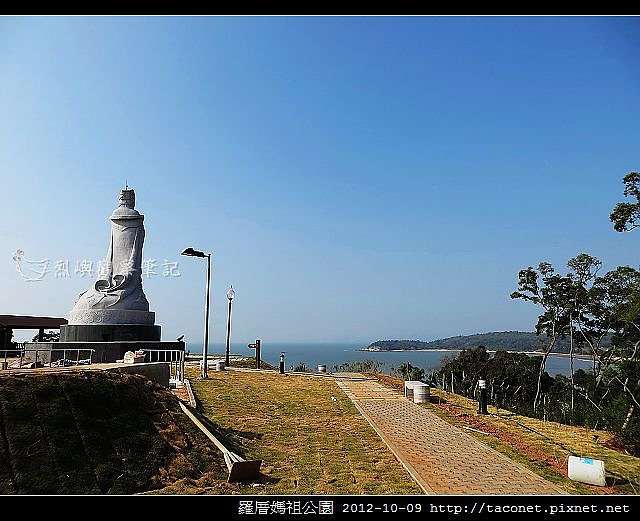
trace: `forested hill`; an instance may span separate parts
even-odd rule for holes
[[[381,340],[374,342],[367,347],[372,350],[377,349],[382,351],[395,350],[438,349],[465,349],[483,345],[489,350],[532,351],[541,350],[547,341],[546,336],[538,336],[532,332],[507,331],[505,332],[495,332],[453,337],[426,342],[414,340]],[[553,352],[569,352],[569,340],[559,340]]]

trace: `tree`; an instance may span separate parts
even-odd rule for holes
[[[636,203],[621,202],[616,205],[610,215],[610,219],[614,224],[614,229],[619,232],[630,231],[640,225],[640,174],[636,172],[631,172],[622,179],[625,185],[624,194],[625,197],[635,197]]]
[[[436,381],[440,378],[444,390],[449,386],[450,391],[469,397],[473,397],[477,387],[479,379],[487,379],[488,365],[490,357],[483,345],[475,348],[465,349],[459,353],[457,357],[452,357],[443,359],[439,368],[434,375]]]
[[[602,266],[602,262],[598,259],[585,253],[581,253],[568,261],[567,265],[570,270],[568,276],[572,282],[570,289],[570,294],[567,303],[569,316],[570,356],[570,373],[571,413],[573,418],[575,407],[574,356],[576,344],[581,345],[588,341],[587,333],[593,333],[593,322],[586,319],[590,310],[590,298],[594,294],[593,287],[588,287],[596,278],[598,272]],[[608,331],[608,325],[601,336],[595,335],[595,338],[599,338],[598,347]],[[575,336],[576,324],[581,335]],[[595,357],[594,359],[594,371],[595,369]]]
[[[545,334],[549,340],[544,350],[540,363],[536,392],[533,402],[533,410],[536,411],[540,401],[546,364],[549,354],[553,351],[558,339],[566,336],[568,329],[570,315],[568,311],[570,295],[573,282],[571,278],[557,274],[551,264],[542,261],[536,270],[531,267],[520,271],[518,277],[518,291],[511,293],[511,299],[519,298],[533,303],[542,307],[543,313],[539,315],[536,327],[536,334]]]
[[[292,370],[295,372],[306,372],[309,370],[308,369],[305,363],[305,362],[300,361],[302,362],[299,362],[294,366]]]
[[[394,369],[394,373],[398,376],[404,380],[423,381],[425,377],[425,369],[413,366],[408,362],[406,362],[401,364],[397,369]]]
[[[540,357],[530,356],[526,354],[499,350],[492,357],[482,345],[478,347],[463,350],[458,356],[444,359],[431,380],[440,382],[443,389],[472,398],[477,396],[479,379],[486,379],[489,396],[489,402],[500,408],[505,408],[526,415],[534,414],[533,403],[539,375]],[[544,372],[541,381],[542,392],[547,393],[555,380]]]
[[[339,365],[334,365],[334,371],[339,372],[373,373],[380,373],[382,369],[382,362],[378,360],[374,361],[375,360],[366,359],[368,360],[360,360],[349,362],[345,362]]]
[[[621,440],[631,444],[631,451],[640,452],[640,420],[637,415],[640,410],[640,272],[630,267],[620,267],[607,274],[607,298],[613,310],[615,318],[611,348],[600,357],[602,367],[597,384],[602,383],[604,388],[603,397],[609,396],[611,403],[608,409],[611,424]]]
[[[586,306],[585,311],[579,318],[577,326],[582,337],[589,348],[593,362],[593,370],[594,386],[598,386],[601,380],[601,372],[616,359],[616,347],[613,342],[616,332],[621,332],[627,322],[633,321],[633,313],[629,314],[629,307],[637,298],[638,289],[640,285],[640,272],[628,266],[620,266],[600,277],[596,277],[586,296]],[[613,335],[611,344],[605,346],[604,341],[606,337]]]
[[[43,334],[41,342],[58,342],[60,338],[60,332],[56,331],[46,330]],[[36,342],[40,341],[39,338],[39,334],[37,334],[32,338],[32,342]]]

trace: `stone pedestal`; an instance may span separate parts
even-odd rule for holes
[[[155,313],[151,311],[122,309],[74,309],[69,313],[68,324],[71,325],[102,324],[119,325],[125,324],[152,325],[155,323]]]
[[[161,337],[161,326],[153,325],[127,324],[70,324],[66,325],[62,325],[60,331],[60,342],[109,342],[132,341],[160,341]]]

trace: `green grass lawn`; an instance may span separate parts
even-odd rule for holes
[[[204,414],[217,428],[217,434],[224,438],[230,449],[249,459],[263,459],[261,485],[242,492],[284,494],[338,493],[343,494],[414,494],[422,492],[350,401],[331,379],[273,373],[229,371],[209,373],[210,379],[206,381],[198,380],[195,369],[190,375],[193,387],[204,409]]]

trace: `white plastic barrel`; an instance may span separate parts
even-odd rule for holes
[[[568,477],[573,480],[594,485],[605,486],[605,469],[603,461],[589,458],[570,456],[568,462]]]
[[[215,362],[215,370],[218,371],[224,371],[225,369],[225,362],[224,360],[220,360]]]
[[[318,365],[318,372],[325,373],[326,373],[326,364],[322,364]]]
[[[420,385],[416,385],[413,389],[413,397],[414,403],[428,403],[430,394],[429,385],[425,384]]]

